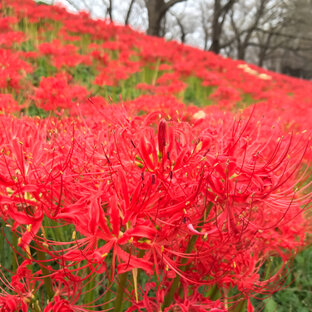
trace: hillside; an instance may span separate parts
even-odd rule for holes
[[[1,45],[2,73],[1,92],[14,94],[13,99],[25,106],[25,98],[29,107],[36,106],[49,111],[58,108],[70,109],[71,101],[82,102],[89,96],[100,96],[106,100],[110,95],[115,103],[121,95],[123,101],[130,101],[127,106],[137,106],[137,97],[144,102],[144,107],[149,107],[149,111],[158,109],[153,96],[159,103],[159,97],[164,97],[178,107],[181,102],[193,109],[191,105],[202,106],[203,110],[211,111],[216,107],[231,111],[246,107],[252,103],[260,102],[256,109],[265,112],[270,109],[270,115],[279,116],[289,124],[295,123],[299,127],[309,124],[309,112],[311,108],[312,82],[295,79],[277,74],[240,61],[236,61],[173,42],[166,42],[162,39],[145,36],[126,27],[117,26],[101,20],[93,21],[84,13],[73,15],[60,8],[43,5],[36,5],[31,1],[9,1],[2,5],[3,17],[1,23]],[[42,95],[49,89],[65,98],[61,101],[56,97],[46,98]],[[63,82],[57,84],[53,78]],[[13,8],[15,13],[10,18]]]
[[[311,187],[310,183],[312,92],[312,82],[288,77],[240,61],[236,61],[174,42],[167,42],[103,20],[91,20],[86,13],[71,14],[61,7],[38,5],[31,0],[7,0],[0,3],[0,211],[2,232],[0,264],[2,269],[0,300],[0,310],[9,311],[167,311],[252,311],[263,308],[262,300],[268,303],[265,311],[285,311],[278,296],[268,299],[271,295],[293,281],[289,268],[295,256],[309,245],[311,235]],[[310,307],[305,294],[297,294],[293,297],[304,310]],[[302,274],[304,258],[295,260],[298,275]],[[305,280],[296,284],[296,288],[305,287],[309,293],[309,285]]]

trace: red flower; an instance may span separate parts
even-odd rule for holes
[[[36,90],[35,99],[36,104],[41,108],[47,110],[51,110],[55,111],[57,108],[66,109],[70,108],[75,105],[74,102],[78,101],[84,101],[88,95],[87,90],[83,87],[77,85],[73,85],[69,84],[70,76],[62,74],[58,74],[54,77],[42,78],[39,88]]]

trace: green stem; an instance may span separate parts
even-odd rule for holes
[[[125,291],[126,281],[127,283],[128,272],[124,272],[126,273],[122,273],[119,278],[119,284],[118,286],[116,299],[114,305],[115,306],[114,310],[115,312],[119,312],[122,311],[123,301],[123,296]]]
[[[16,272],[17,268],[17,256],[14,250],[12,248],[12,271],[15,272]],[[12,242],[13,240],[12,244],[16,250],[18,245],[18,240],[16,235],[17,234],[13,232],[11,233],[12,237]]]
[[[153,86],[157,83],[156,82],[158,75],[160,63],[160,58],[157,59],[157,60],[155,69],[152,80],[152,84]]]
[[[180,283],[181,276],[177,275],[174,280],[172,284],[169,292],[165,297],[163,307],[164,308],[168,307],[171,303],[174,295],[177,290],[181,286]],[[197,235],[193,235],[190,240],[186,249],[186,254],[191,253],[194,247],[198,237]],[[205,212],[203,222],[205,222],[207,217],[208,216],[213,205],[211,202],[208,202],[207,209]],[[186,271],[189,269],[189,265],[187,265],[183,267],[182,266],[181,271]],[[186,264],[188,259],[184,258],[180,261],[182,265]],[[180,289],[180,294],[182,295],[183,288]],[[202,225],[199,230],[200,231],[202,227]]]
[[[104,295],[104,310],[108,309],[109,307],[109,303],[111,295],[111,293],[110,288],[109,290],[107,286],[105,297]]]
[[[211,300],[216,300],[217,298],[218,296],[219,298],[220,293],[218,288],[216,284],[215,284],[208,290],[207,295],[207,297]]]
[[[165,297],[164,301],[163,308],[166,308],[172,303],[174,294],[178,288],[180,284],[180,277],[181,276],[177,275],[172,284],[170,288],[170,290]]]
[[[94,298],[94,292],[96,291],[95,287],[96,279],[96,275],[90,275],[88,284],[87,284],[86,288],[86,292],[87,292],[83,300],[85,304],[89,304],[87,303],[93,302]],[[88,269],[88,273],[90,273],[90,271],[92,270]]]
[[[247,300],[243,300],[241,301],[240,301],[234,309],[233,312],[242,312],[246,311]]]
[[[169,292],[165,297],[164,301],[163,308],[166,308],[172,303],[173,297],[176,291],[179,287],[180,286],[180,282],[181,276],[177,274],[172,284]],[[193,249],[195,245],[196,241],[198,237],[197,234],[195,237],[195,235],[191,237],[191,238],[186,249],[186,253],[190,253]],[[181,261],[181,263],[182,265],[186,264],[188,259],[187,258],[183,258]],[[185,271],[185,267],[183,267],[182,266],[181,271]]]
[[[265,280],[269,279],[272,268],[273,262],[272,258],[269,258],[267,264],[266,262],[265,273]]]
[[[50,277],[45,275],[49,275],[49,270],[45,267],[45,263],[46,257],[44,252],[40,250],[37,250],[37,256],[39,261],[43,262],[43,264],[39,263],[43,276],[47,276],[42,279],[44,279],[44,283],[48,299],[49,299],[53,298],[54,294]]]

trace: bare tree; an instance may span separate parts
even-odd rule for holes
[[[249,6],[246,2],[241,4],[240,6],[233,6],[230,11],[230,21],[234,35],[234,41],[236,45],[236,51],[238,59],[245,60],[247,48],[249,47],[252,37],[265,13],[267,5],[270,0],[258,0],[254,3],[249,3]],[[234,17],[238,15],[238,19]],[[251,5],[254,9],[252,10]],[[236,14],[238,12],[241,14]]]
[[[77,11],[79,11],[83,10],[89,12],[92,16],[93,10],[96,4],[98,8],[99,5],[103,8],[103,12],[102,16],[106,16],[105,17],[110,19],[110,21],[113,21],[113,0],[101,0],[100,4],[95,2],[91,0],[90,1],[86,0],[64,0],[64,2],[66,2]]]
[[[67,3],[71,5],[69,6],[72,6],[76,11],[80,11],[81,9],[77,3],[73,0],[66,0]]]
[[[208,44],[210,36],[211,26],[210,20],[209,8],[207,4],[208,3],[201,2],[200,5],[200,16],[201,26],[204,37],[203,36],[204,47],[203,47],[205,51],[208,50]]]
[[[266,19],[258,25],[255,35],[249,45],[255,47],[258,57],[257,64],[260,66],[265,66],[273,70],[282,72],[288,74],[303,77],[311,77],[312,73],[312,66],[309,66],[312,62],[311,52],[312,48],[312,14],[311,10],[312,4],[312,0],[286,0],[278,2],[271,1],[274,5],[267,11],[271,14],[266,14]]]
[[[125,19],[125,25],[128,25],[129,23],[130,17],[133,7],[134,4],[136,0],[131,0],[129,7],[127,11],[127,13]]]
[[[170,12],[173,17],[174,17],[177,24],[179,28],[180,32],[180,39],[181,43],[185,43],[187,33],[186,32],[185,25],[184,27],[183,20],[183,15],[182,17],[172,12]]]
[[[209,49],[210,50],[218,54],[220,51],[222,47],[221,46],[221,40],[223,28],[224,23],[228,14],[232,7],[238,0],[226,0],[228,1],[224,2],[221,0],[214,0],[213,13],[213,17],[211,29],[211,41],[212,41],[211,45]]]
[[[106,16],[109,16],[110,21],[113,21],[113,14],[112,16],[113,8],[113,0],[109,0],[107,7],[106,14]],[[106,3],[106,1],[104,0],[102,0],[103,5],[107,4]]]
[[[270,53],[271,53],[275,50],[280,46],[280,43],[273,45],[272,42],[274,39],[274,29],[273,29],[267,33],[259,31],[257,33],[257,43],[253,45],[258,47],[258,51],[257,55],[258,55],[257,65],[261,67],[263,67],[265,61],[268,57]]]
[[[198,11],[197,7],[194,7],[194,3],[191,2],[193,1],[183,2],[183,5],[177,6],[169,10],[164,19],[166,21],[165,38],[168,40],[177,40],[182,43],[191,44],[195,44],[192,41],[192,36],[196,31],[198,27]]]
[[[145,0],[145,2],[148,14],[148,26],[147,33],[148,35],[157,36],[161,36],[161,26],[162,21],[169,9],[173,7],[177,3],[186,1],[188,0],[171,0],[167,2],[163,0]]]
[[[276,64],[276,59],[280,59],[283,54],[283,50],[291,48],[290,45],[293,45],[293,42],[290,42],[288,35],[282,33],[285,28],[285,24],[282,19],[277,23],[268,23],[265,28],[261,27],[257,28],[253,40],[249,43],[250,47],[256,48],[255,53],[257,56],[256,64],[261,67],[265,66],[267,61],[269,62],[267,65],[274,59],[274,63]],[[273,69],[280,72],[279,65],[275,65]]]
[[[238,0],[229,0],[225,1],[221,0],[201,0],[199,9],[200,14],[201,31],[203,35],[204,50],[209,50],[219,54],[221,50],[228,46],[229,44],[228,40],[223,40],[228,36],[224,30],[224,25],[231,9]]]

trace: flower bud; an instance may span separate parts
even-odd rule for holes
[[[167,125],[166,124],[166,120],[162,119],[159,123],[158,134],[158,139],[159,153],[161,158],[163,156],[166,144],[166,134],[167,128],[166,130]]]

